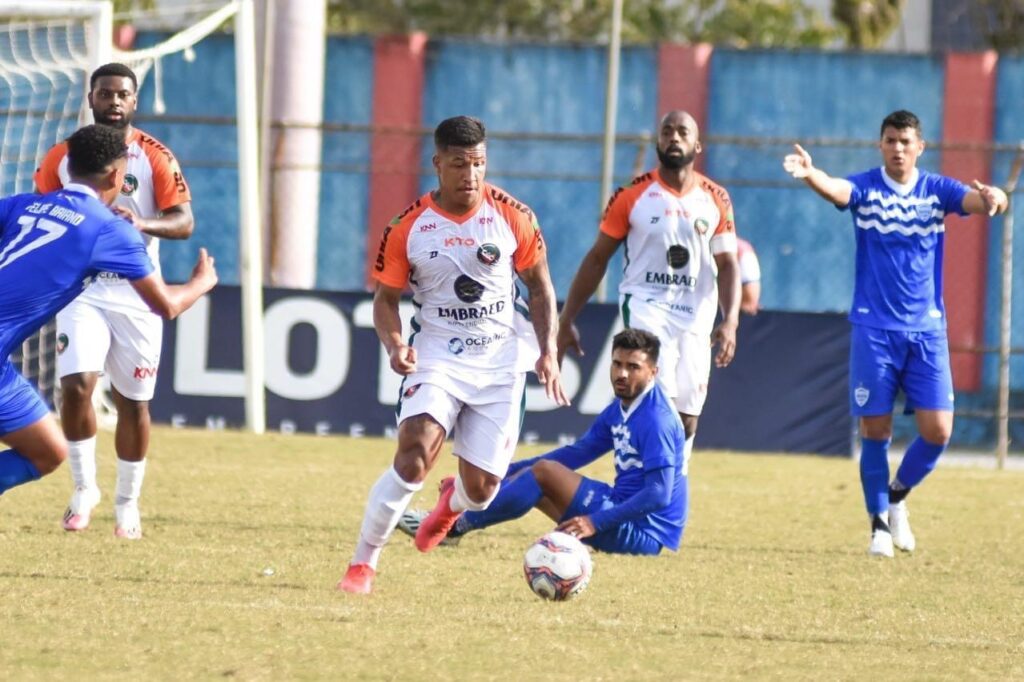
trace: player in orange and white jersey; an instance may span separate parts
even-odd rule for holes
[[[57,316],[58,371],[62,389],[61,424],[69,443],[69,462],[75,489],[61,525],[68,531],[85,530],[100,496],[96,475],[96,418],[91,399],[100,371],[108,374],[118,414],[115,440],[118,459],[115,505],[115,535],[131,540],[142,536],[138,504],[145,468],[150,429],[148,404],[154,393],[162,342],[162,321],[137,294],[128,281],[112,273],[103,273]],[[123,130],[128,148],[128,164],[124,184],[112,210],[133,224],[143,236],[149,256],[159,273],[159,239],[188,239],[194,226],[189,189],[173,154],[160,142],[131,125],[136,106],[137,80],[133,70],[119,63],[103,65],[91,74],[88,102],[97,123]],[[69,183],[66,143],[60,143],[48,151],[34,177],[37,191],[50,192]]]
[[[482,121],[461,115],[442,121],[435,130],[434,165],[440,185],[403,212],[384,231],[375,267],[374,323],[393,370],[404,377],[398,412],[398,445],[393,464],[371,488],[356,550],[339,589],[354,593],[370,593],[381,551],[416,491],[420,490],[448,434],[454,434],[453,452],[459,459],[458,476],[444,480],[438,505],[421,524],[414,542],[425,553],[439,543],[463,511],[486,509],[505,474],[518,439],[527,370],[534,369],[549,398],[566,405],[556,357],[556,320],[555,299],[540,229],[531,210],[501,190],[485,182],[486,138]],[[416,312],[408,341],[403,337],[398,305],[405,287],[411,288]],[[518,296],[517,279],[527,285],[529,304]]]
[[[601,222],[598,237],[577,271],[561,313],[558,343],[559,358],[568,349],[583,353],[574,321],[604,276],[610,258],[623,242],[626,247],[623,275],[619,290],[623,324],[655,333],[663,345],[659,362],[659,380],[681,415],[687,435],[684,457],[688,459],[706,395],[713,343],[719,347],[714,360],[719,367],[727,366],[734,355],[740,302],[740,286],[736,236],[731,199],[725,189],[694,170],[694,159],[702,151],[697,124],[687,112],[671,111],[661,119],[657,147],[659,167],[635,179],[630,186],[619,189],[610,200]],[[713,326],[719,308],[723,315],[720,324]]]

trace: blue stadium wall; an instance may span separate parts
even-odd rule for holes
[[[801,187],[789,182],[779,166],[786,144],[754,148],[735,143],[733,137],[873,139],[882,116],[895,108],[910,108],[921,116],[927,140],[941,140],[946,91],[942,56],[716,49],[710,64],[707,106],[705,172],[729,187],[735,203],[738,229],[758,249],[764,278],[763,305],[769,309],[806,312],[845,311],[852,291],[852,228],[848,218]],[[494,133],[559,133],[592,137],[575,141],[494,139],[490,146],[490,179],[530,204],[539,216],[550,247],[551,268],[559,296],[563,297],[578,263],[591,243],[599,216],[600,143],[592,138],[602,132],[606,53],[603,47],[578,45],[510,45],[438,39],[428,44],[422,111],[424,129],[450,114],[467,113],[482,117]],[[216,253],[225,284],[238,282],[236,134],[231,121],[185,122],[148,116],[143,126],[174,149],[182,162],[193,191],[198,234],[188,243],[166,243],[161,254],[165,273],[172,279],[186,278],[200,243]],[[364,290],[370,134],[357,130],[326,133],[324,142],[317,286],[329,290]],[[164,60],[162,79],[167,98],[166,116],[233,117],[233,50],[230,36],[217,36],[198,44],[194,63],[175,56]],[[329,38],[324,121],[366,127],[372,123],[374,43],[370,38]],[[658,48],[632,47],[623,50],[618,126],[620,135],[653,134],[658,114]],[[993,142],[1012,143],[1024,138],[1018,104],[1024,97],[1024,58],[1004,56],[998,62]],[[984,338],[987,346],[998,342],[999,264],[1002,220],[994,220],[990,231]],[[876,149],[810,146],[817,164],[839,175],[878,164]],[[968,406],[991,406],[997,371],[994,356],[984,362],[981,393],[962,397]],[[622,142],[616,147],[616,182],[627,182],[634,167],[638,145]],[[992,178],[1005,180],[1012,154],[1002,152],[993,158]],[[420,172],[423,191],[432,185],[428,144],[423,147]],[[1024,338],[1024,299],[1014,302],[1015,339]],[[1024,366],[1017,355],[1012,364],[1012,386],[1024,390]],[[140,100],[141,113],[152,113],[154,88],[147,84]],[[967,441],[987,440],[989,426],[966,427]],[[1019,247],[1015,259],[1015,289],[1024,275]],[[925,154],[922,166],[938,169],[938,154]],[[655,156],[648,148],[642,166],[651,167]],[[160,36],[144,35],[141,44],[156,42]],[[614,265],[610,285],[618,283],[618,264]]]

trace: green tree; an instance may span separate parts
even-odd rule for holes
[[[420,30],[436,36],[466,36],[503,39],[553,41],[590,41],[608,38],[612,0],[329,0],[328,19],[330,30],[342,33],[403,33]],[[712,42],[745,46],[779,46],[790,47],[825,46],[838,35],[826,25],[818,13],[796,0],[627,0],[624,4],[622,38],[627,43],[682,42]]]
[[[847,45],[854,48],[871,49],[880,47],[900,23],[904,0],[833,0],[832,13],[845,35]]]

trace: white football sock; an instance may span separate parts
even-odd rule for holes
[[[481,511],[487,508],[497,495],[500,488],[500,483],[495,489],[490,497],[482,502],[476,502],[471,499],[466,492],[461,477],[457,475],[455,478],[454,492],[450,500],[449,507],[453,512],[474,511]]]
[[[75,488],[98,488],[96,477],[97,472],[95,451],[96,447],[96,436],[78,441],[69,441],[68,456],[69,467]]]
[[[136,462],[126,461],[119,458],[117,462],[117,475],[115,504],[121,506],[131,503],[137,503],[140,495],[146,467],[146,459]]]
[[[394,530],[403,513],[411,501],[414,494],[422,488],[423,483],[410,483],[403,480],[391,466],[377,481],[371,489],[368,499],[359,537],[352,562],[354,564],[364,563],[376,568],[383,547]]]
[[[683,453],[682,475],[688,476],[688,472],[689,462],[692,455],[695,435],[691,435],[685,439],[684,444]]]

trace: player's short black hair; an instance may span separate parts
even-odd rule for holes
[[[473,147],[484,142],[486,138],[486,131],[483,122],[474,117],[466,116],[456,116],[442,121],[436,128],[434,132],[435,149],[444,150],[450,147]]]
[[[636,329],[626,329],[614,335],[612,350],[622,349],[627,350],[639,350],[646,353],[651,364],[657,364],[660,350],[660,340],[653,334],[644,330]]]
[[[913,113],[907,110],[898,110],[891,113],[883,119],[880,129],[880,136],[884,134],[884,130],[889,126],[897,130],[914,129],[920,138],[921,134],[921,124],[919,118]]]
[[[123,132],[114,128],[99,124],[92,124],[77,130],[66,141],[67,145],[68,169],[70,176],[84,177],[96,175],[106,171],[113,162],[120,158],[127,156],[127,148]]]
[[[137,91],[138,85],[137,77],[134,71],[126,65],[119,63],[109,63],[99,67],[91,74],[90,81],[90,90],[94,89],[98,79],[102,77],[112,76],[129,78],[133,84],[133,90]]]

